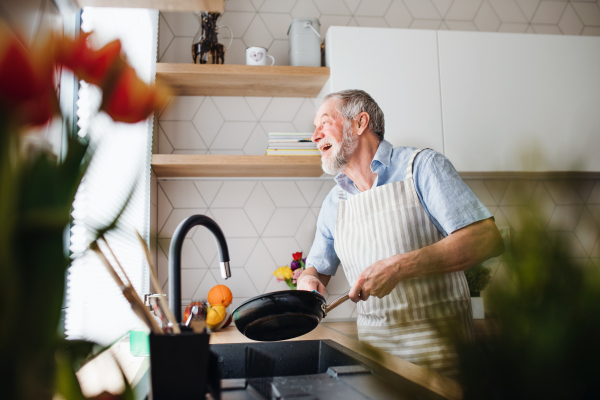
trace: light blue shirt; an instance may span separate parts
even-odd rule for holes
[[[444,155],[429,149],[421,152],[415,159],[413,166],[413,176],[418,196],[421,203],[430,219],[444,237],[457,230],[478,221],[493,217],[489,211],[462,180],[451,163]],[[329,193],[323,203],[318,217],[316,235],[305,265],[315,267],[319,273],[334,276],[340,262],[334,249],[335,232],[338,201],[338,186],[347,193],[347,199],[359,193],[352,180],[345,173],[340,173],[334,178],[337,184]],[[408,147],[393,148],[389,142],[382,140],[371,164],[371,171],[377,174],[373,187],[404,180],[409,160],[416,148]]]

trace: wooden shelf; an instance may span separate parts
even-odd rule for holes
[[[170,85],[177,95],[233,96],[291,97],[316,97],[329,78],[330,71],[328,67],[260,66],[234,65],[208,65],[164,63],[157,63],[156,70],[156,79]]]
[[[79,8],[88,7],[109,7],[132,8],[138,8],[155,9],[167,11],[210,11],[223,13],[225,11],[224,0],[72,0],[77,4]]]
[[[262,156],[240,155],[189,155],[155,154],[152,158],[152,167],[158,178],[173,177],[320,177],[323,173],[321,166],[321,158],[317,156]]]
[[[314,156],[262,156],[240,155],[193,155],[153,154],[152,159],[152,167],[158,178],[183,177],[319,177],[323,174],[320,157]],[[501,172],[458,172],[462,179],[470,180],[475,179],[503,179],[507,180],[530,179],[553,179],[600,179],[600,172],[572,172],[564,171],[542,172]]]

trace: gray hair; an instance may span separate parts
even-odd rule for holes
[[[370,95],[362,90],[353,89],[336,92],[329,94],[323,98],[322,102],[331,99],[341,100],[336,106],[336,110],[348,121],[355,119],[361,112],[366,112],[370,117],[368,127],[380,141],[384,139],[384,114],[378,105]]]

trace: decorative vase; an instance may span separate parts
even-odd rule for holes
[[[231,29],[226,26],[217,26],[217,22],[222,14],[215,12],[195,12],[194,15],[197,19],[199,23],[199,29],[193,40],[192,49],[192,56],[194,64],[224,64],[224,58],[226,49],[230,46],[233,40],[233,35]],[[230,43],[226,46],[218,42],[217,36],[219,28],[226,28],[230,34]]]

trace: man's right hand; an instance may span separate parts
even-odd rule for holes
[[[307,275],[299,279],[297,289],[302,290],[311,291],[316,290],[324,296],[325,296],[325,286],[320,282],[318,278],[310,275]]]
[[[325,286],[329,282],[330,276],[328,275],[319,274],[314,267],[307,267],[302,273],[298,279],[297,284],[297,289],[300,290],[311,291],[316,290],[324,296],[326,295],[325,290]]]

